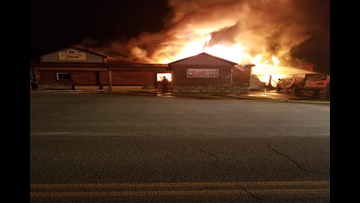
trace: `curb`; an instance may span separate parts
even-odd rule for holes
[[[294,103],[303,103],[318,104],[331,104],[331,101],[316,101],[302,100],[304,101],[300,100],[290,100],[287,102]]]
[[[236,95],[216,96],[199,96],[191,95],[193,96],[187,95],[181,95],[183,96],[176,95],[176,96],[170,93],[167,93],[167,95],[162,95],[165,97],[181,97],[185,98],[185,97],[197,99],[235,99],[244,100],[265,101],[294,103],[315,104],[331,104],[331,101],[327,100],[307,100],[307,98],[291,99],[283,99],[267,97],[245,96]],[[38,91],[30,91],[30,93],[60,92],[65,93],[98,93],[102,94],[125,95],[131,94],[136,95],[141,95],[158,96],[164,93],[160,92],[142,91],[103,91],[105,90],[99,91],[94,91],[80,90],[76,91],[72,90],[40,90]]]
[[[259,97],[241,96],[227,96],[225,97],[232,98],[233,98],[245,100],[250,100],[267,101],[282,102],[297,103],[301,103],[318,104],[331,104],[331,101],[314,101],[310,100],[292,99],[283,99],[271,98]]]

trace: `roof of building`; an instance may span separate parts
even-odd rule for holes
[[[237,63],[221,58],[208,54],[204,52],[198,55],[175,61],[169,64],[170,65],[181,63],[184,64],[184,63],[190,65],[207,65],[203,63],[205,62],[211,63],[209,64],[220,65],[215,63],[224,63],[224,62],[231,65],[238,65]]]
[[[55,52],[61,51],[65,49],[75,49],[80,51],[85,52],[99,56],[104,58],[108,58],[109,57],[95,52],[91,51],[81,48],[75,46],[71,46],[69,47],[65,47],[58,49],[45,53],[41,54],[40,57],[43,56],[54,53]]]

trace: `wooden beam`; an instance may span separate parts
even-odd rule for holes
[[[109,67],[108,69],[108,73],[109,81],[109,91],[112,91],[112,71]]]

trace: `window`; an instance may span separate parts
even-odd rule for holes
[[[305,79],[311,81],[322,81],[327,79],[327,76],[324,74],[308,74]]]
[[[164,79],[164,75],[169,81],[172,81],[172,74],[170,73],[158,73],[157,76],[157,81],[161,81]]]
[[[68,81],[72,78],[70,78],[70,74],[68,73],[57,73],[57,79],[59,80],[63,80]]]

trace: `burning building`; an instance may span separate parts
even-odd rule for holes
[[[254,65],[250,64],[242,66],[230,61],[210,55],[206,53],[202,53],[202,54],[195,56],[170,63],[169,66],[173,74],[173,93],[177,95],[182,94],[203,94],[222,95],[237,92],[245,92],[249,90],[251,70]]]
[[[215,91],[229,91],[231,85],[233,89],[252,88],[253,79],[261,85],[276,86],[276,82],[285,75],[306,73],[312,71],[297,69],[298,65],[292,55],[293,48],[300,45],[311,37],[311,33],[322,27],[321,16],[314,16],[317,8],[324,5],[316,0],[294,1],[290,0],[168,0],[168,5],[172,10],[165,20],[165,28],[157,33],[142,32],[139,36],[127,40],[109,41],[104,42],[85,39],[80,46],[82,50],[102,56],[106,56],[106,63],[88,63],[89,58],[80,58],[72,64],[83,67],[80,71],[86,72],[88,76],[77,76],[78,72],[72,72],[73,77],[87,82],[81,82],[57,81],[58,76],[52,76],[53,83],[79,86],[85,84],[89,86],[111,86],[135,85],[157,87],[162,74],[173,74],[174,90],[179,92],[194,91],[198,88],[202,91],[209,91],[210,82],[219,88]],[[55,70],[61,70],[61,67],[66,67],[65,73],[73,71],[70,64],[65,65],[65,61],[53,58],[58,65]],[[38,69],[44,73],[50,65],[42,63]],[[201,87],[190,86],[189,81],[203,83]],[[224,78],[223,85],[228,88],[220,89],[220,78]],[[248,65],[242,66],[237,64],[253,64],[250,69]],[[212,67],[214,62],[220,67]],[[248,80],[249,75],[254,75]],[[196,75],[202,73],[201,77]],[[35,72],[38,76],[40,72]]]
[[[39,63],[30,63],[30,73],[36,81],[40,89],[54,89],[63,90],[86,89],[102,89],[135,88],[142,89],[146,88],[155,89],[160,88],[162,76],[166,76],[172,83],[172,89],[174,94],[201,94],[222,95],[234,92],[239,92],[248,91],[250,79],[251,70],[254,64],[242,65],[205,53],[173,62],[169,64],[147,64],[116,62],[107,62],[107,56],[102,55],[74,47],[63,49],[41,55]]]
[[[69,47],[41,55],[38,63],[30,63],[30,78],[33,76],[38,85],[39,89],[50,90],[64,90],[99,89],[133,88],[157,88],[158,84],[157,78],[158,74],[170,74],[170,72],[167,65],[159,65],[134,63],[116,62],[107,62],[107,56],[75,47]]]

